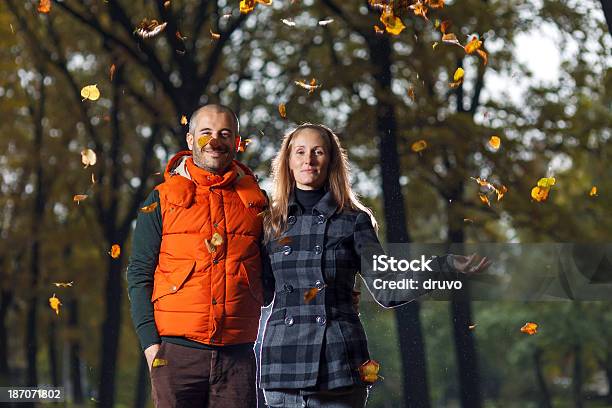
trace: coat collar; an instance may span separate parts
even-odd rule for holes
[[[338,209],[338,205],[335,200],[331,191],[327,190],[324,196],[317,202],[313,208],[313,214],[323,214],[327,218],[331,217]],[[288,205],[288,214],[295,214],[302,215],[303,211],[302,207],[297,201],[295,197],[295,190],[292,190],[289,198]]]

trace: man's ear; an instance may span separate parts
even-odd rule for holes
[[[193,150],[193,147],[194,137],[192,134],[188,132],[186,135],[186,139],[187,145],[189,149],[189,150]]]

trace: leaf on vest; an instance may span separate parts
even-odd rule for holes
[[[155,202],[151,204],[140,208],[140,211],[144,213],[150,213],[154,211],[157,208],[158,204],[159,203]]]
[[[224,241],[223,242],[223,238],[219,233],[215,232],[212,237],[210,242],[216,247],[222,245]]]
[[[205,239],[204,241],[208,251],[210,252],[208,253],[212,253],[216,252],[216,246],[211,243],[208,239]]]
[[[327,285],[322,286],[324,287],[318,288],[311,288],[304,293],[304,301],[307,303],[311,302],[321,290],[327,286]]]

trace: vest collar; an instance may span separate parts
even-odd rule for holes
[[[313,214],[323,214],[327,218],[331,217],[338,209],[338,205],[335,200],[331,191],[327,190],[325,194],[315,205],[312,210]],[[292,190],[288,202],[288,213],[291,214],[297,213],[297,214],[301,215],[303,211],[296,199],[294,190]]]
[[[231,184],[236,179],[237,175],[236,167],[234,163],[232,163],[227,171],[221,175],[212,173],[199,167],[193,162],[193,158],[189,157],[186,161],[186,167],[191,179],[196,185],[210,187],[214,186],[216,187],[220,187]]]

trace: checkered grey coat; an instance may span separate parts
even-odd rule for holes
[[[383,252],[369,217],[365,212],[349,210],[337,211],[338,206],[328,191],[309,214],[304,213],[294,197],[290,197],[287,229],[278,239],[268,243],[264,249],[264,265],[269,258],[270,264],[264,266],[264,286],[274,293],[273,306],[264,330],[260,364],[260,387],[264,389],[302,389],[309,388],[322,390],[362,383],[358,370],[359,366],[369,359],[366,334],[358,316],[352,306],[352,293],[356,274],[360,269],[360,257]],[[398,306],[423,294],[417,290],[407,300],[405,293],[399,301],[386,291],[373,290],[372,278],[382,274],[362,270],[361,274],[373,295],[383,306]],[[312,288],[320,289],[311,301],[307,301],[303,295]]]

